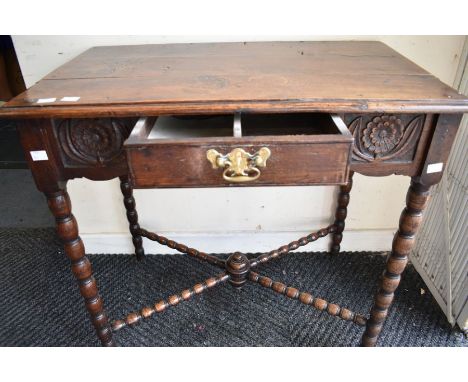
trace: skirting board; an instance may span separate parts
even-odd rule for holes
[[[181,233],[159,232],[159,234],[186,245],[208,253],[230,253],[236,251],[247,253],[267,252],[297,239],[308,234],[308,232],[261,232],[215,233],[217,234],[203,232],[197,233]],[[344,233],[341,247],[343,251],[390,251],[394,230],[351,230]],[[80,235],[84,242],[87,253],[117,253],[131,254],[134,250],[130,235],[125,233],[113,234],[84,234]],[[144,246],[146,254],[171,254],[178,252],[152,241],[144,239]],[[330,243],[330,235],[301,248],[296,251],[328,251]]]

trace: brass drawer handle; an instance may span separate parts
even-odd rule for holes
[[[220,168],[224,168],[223,177],[226,181],[237,183],[252,181],[258,179],[261,174],[260,170],[256,167],[266,167],[266,162],[272,153],[267,147],[263,147],[254,154],[250,154],[241,148],[235,148],[228,155],[223,155],[213,149],[207,150],[207,158],[211,163],[214,169]]]

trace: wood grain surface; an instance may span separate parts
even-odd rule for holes
[[[90,49],[56,70],[0,109],[0,116],[33,117],[61,117],[82,115],[85,110],[88,116],[125,116],[185,113],[219,113],[240,110],[270,111],[281,110],[364,112],[459,112],[468,111],[468,100],[424,70],[381,42],[259,42],[237,43],[180,44],[98,47]],[[38,104],[37,100],[43,98],[57,98],[53,103]],[[64,97],[80,97],[77,102],[59,101]]]

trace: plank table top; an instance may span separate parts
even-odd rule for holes
[[[219,113],[237,111],[273,111],[394,112],[462,113],[468,111],[468,99],[383,43],[371,41],[347,42],[257,42],[112,46],[91,48],[54,71],[0,109],[0,116],[25,118],[33,117],[114,116],[187,113]]]

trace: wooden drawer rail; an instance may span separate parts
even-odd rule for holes
[[[165,300],[158,301],[151,306],[147,306],[136,312],[132,312],[123,319],[113,321],[111,325],[113,331],[117,331],[126,326],[134,325],[144,318],[149,318],[155,313],[161,313],[169,307],[188,300],[192,297],[227,281],[237,288],[241,287],[249,280],[290,298],[295,299],[318,310],[325,312],[331,315],[356,324],[362,326],[366,324],[367,318],[360,314],[355,313],[334,303],[330,303],[321,298],[315,297],[309,293],[301,292],[294,288],[260,275],[250,269],[276,258],[283,256],[300,247],[337,231],[337,226],[333,224],[283,246],[249,260],[245,254],[238,252],[231,254],[226,260],[210,255],[143,229],[139,229],[140,235],[200,260],[224,269],[224,272],[195,285],[191,288],[170,296]]]

